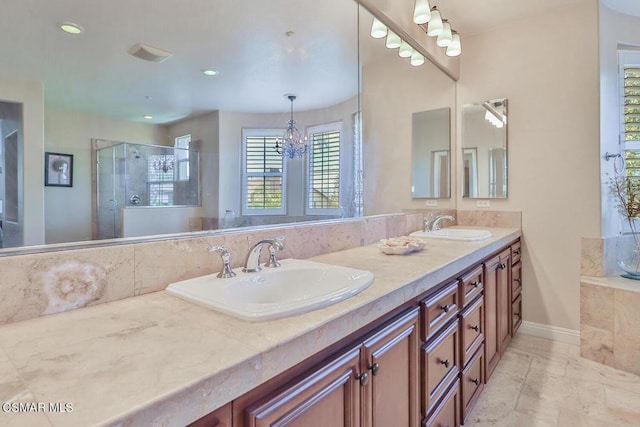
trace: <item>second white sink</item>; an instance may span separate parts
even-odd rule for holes
[[[266,268],[256,273],[244,273],[238,269],[236,277],[227,279],[217,278],[215,274],[195,278],[171,284],[166,288],[167,292],[178,297],[214,310],[246,320],[255,321],[275,319],[310,311],[336,303],[355,295],[365,289],[373,282],[374,276],[368,271],[296,259],[281,260],[281,268]]]
[[[422,231],[417,231],[410,234],[410,236],[422,238],[434,238],[455,240],[464,241],[481,241],[490,238],[492,235],[490,230],[480,229],[455,228],[451,227],[428,232]]]

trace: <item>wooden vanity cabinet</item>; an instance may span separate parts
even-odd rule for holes
[[[508,344],[510,339],[511,323],[510,271],[511,267],[511,249],[509,248],[484,262],[484,271],[485,337],[485,359],[486,367],[485,378],[489,379]]]
[[[512,336],[516,333],[522,322],[522,269],[520,259],[520,255],[521,249],[520,242],[512,246],[512,257],[511,280],[511,316],[510,331]]]
[[[371,334],[338,354],[313,367],[297,378],[271,390],[263,388],[257,393],[250,393],[242,397],[234,407],[234,426],[258,427],[283,426],[299,427],[350,426],[382,427],[391,425],[414,426],[419,424],[419,359],[418,308],[416,307],[406,313],[378,328]]]

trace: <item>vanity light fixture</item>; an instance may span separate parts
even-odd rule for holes
[[[443,23],[440,12],[437,10],[437,6],[433,6],[431,10],[431,18],[428,22],[427,29],[427,36],[439,36],[443,31]]]
[[[207,76],[215,76],[219,74],[220,73],[216,70],[212,69],[204,69],[200,71]]]
[[[427,23],[431,18],[431,8],[428,0],[416,0],[414,9],[413,22],[419,25]]]
[[[461,53],[461,42],[459,34],[454,30],[452,30],[452,38],[451,42],[447,47],[445,52],[447,56],[452,56],[450,57],[459,56]]]
[[[302,158],[306,152],[307,148],[308,137],[305,133],[304,135],[296,128],[295,123],[296,123],[293,117],[293,103],[296,99],[296,95],[290,94],[283,95],[290,100],[291,106],[291,114],[287,129],[285,131],[282,138],[276,139],[276,143],[274,149],[277,153],[289,158]]]
[[[424,64],[425,60],[424,56],[417,51],[414,50],[411,56],[410,63],[413,66],[420,66]]]
[[[413,47],[407,42],[403,40],[399,48],[398,55],[401,57],[406,58],[411,57],[414,51]]]
[[[388,29],[388,33],[386,39],[386,47],[390,49],[400,48],[402,41],[400,37],[392,31]]]
[[[81,26],[77,24],[70,22],[62,22],[64,23],[60,24],[60,29],[65,32],[71,34],[76,35],[81,34],[84,32],[84,28]]]
[[[371,37],[376,39],[383,38],[387,35],[388,30],[386,26],[380,21],[376,18],[374,16],[371,31]]]
[[[445,19],[443,19],[443,30],[441,34],[437,36],[436,44],[440,47],[446,47],[450,45],[452,41],[452,31],[450,23]]]

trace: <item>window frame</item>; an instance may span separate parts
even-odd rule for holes
[[[265,173],[261,174],[253,173],[249,174],[247,171],[247,137],[281,138],[285,129],[258,129],[242,128],[241,153],[241,214],[244,216],[287,215],[287,161],[282,156],[282,172],[278,173]],[[248,178],[252,176],[281,176],[282,184],[282,203],[280,208],[273,208],[257,209],[248,207]]]
[[[174,153],[175,173],[174,182],[186,182],[190,181],[191,174],[190,167],[190,146],[192,139],[190,134],[186,134],[174,138]],[[180,143],[188,137],[187,147],[182,147]],[[186,153],[185,157],[178,159],[178,153]],[[186,178],[181,178],[181,172],[185,171]]]
[[[308,154],[306,164],[305,207],[305,214],[310,215],[342,215],[341,201],[343,194],[343,152],[345,145],[344,137],[345,133],[343,120],[329,123],[306,127],[306,133],[309,137]],[[313,134],[332,132],[336,130],[339,134],[338,165],[338,177],[339,181],[338,190],[338,208],[318,208],[310,207],[310,197],[313,181],[311,175],[312,171],[313,147]]]

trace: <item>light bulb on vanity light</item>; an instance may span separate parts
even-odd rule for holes
[[[443,23],[440,12],[438,11],[436,6],[434,6],[431,11],[431,18],[428,23],[427,30],[427,36],[436,36],[440,35],[443,31]]]
[[[392,31],[390,30],[389,29],[387,34],[386,41],[386,47],[390,49],[400,48],[402,41],[400,37]]]
[[[376,18],[374,16],[371,31],[371,37],[376,39],[383,38],[387,35],[388,30],[386,26],[380,21]]]
[[[413,66],[420,66],[424,64],[425,60],[424,56],[418,52],[414,50],[411,56],[410,63]]]
[[[461,42],[459,34],[454,30],[452,30],[452,39],[451,43],[447,47],[445,52],[447,56],[459,56],[461,53]]]
[[[401,57],[406,58],[410,57],[413,53],[413,49],[410,44],[403,40],[399,48],[398,55]]]
[[[431,17],[431,9],[428,0],[416,0],[414,10],[414,14],[413,19],[414,23],[418,24],[418,25],[427,23]]]
[[[452,32],[450,23],[445,19],[444,21],[443,19],[443,30],[441,34],[437,36],[436,44],[440,47],[446,47],[450,45],[452,40]]]

